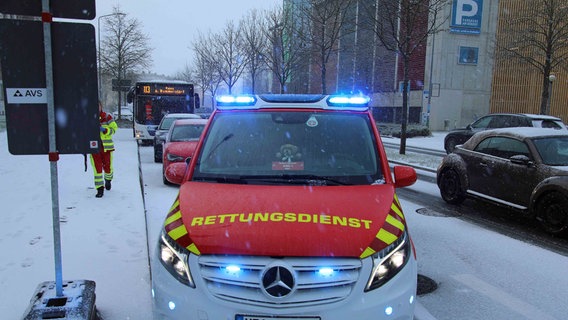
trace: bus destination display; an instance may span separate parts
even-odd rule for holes
[[[140,84],[137,89],[137,93],[141,95],[193,95],[193,85],[179,85],[171,84],[149,83],[146,84]]]

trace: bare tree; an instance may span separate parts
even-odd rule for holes
[[[99,49],[101,52],[101,69],[103,73],[117,79],[119,83],[129,73],[138,72],[152,65],[151,51],[153,50],[149,45],[149,38],[141,30],[142,26],[137,19],[128,19],[126,14],[120,12],[119,6],[115,6],[113,10],[114,15],[110,16],[106,23],[104,24],[105,36]],[[121,116],[121,92],[119,89],[118,94],[118,111],[119,119]]]
[[[200,86],[203,99],[205,96],[205,92],[209,91],[213,100],[222,81],[219,75],[214,58],[215,53],[212,45],[213,41],[213,36],[210,32],[206,35],[199,33],[198,38],[193,45],[193,49],[195,54],[194,59],[196,83]],[[212,106],[214,105],[214,101],[211,100]],[[200,100],[204,102],[204,99]]]
[[[328,62],[333,53],[337,51],[342,29],[345,31],[343,27],[349,15],[345,13],[355,0],[308,0],[301,11],[305,19],[311,26],[311,32],[305,33],[313,55],[315,57],[314,62],[320,69],[321,83],[321,90],[322,94],[327,94],[327,86],[326,82]]]
[[[242,28],[242,32],[244,44],[244,52],[247,63],[247,68],[251,81],[251,92],[253,95],[256,91],[256,81],[260,73],[265,70],[266,66],[263,61],[263,57],[262,53],[267,51],[267,44],[266,33],[262,31],[261,27],[262,25],[261,16],[258,11],[253,9],[241,20],[240,24]]]
[[[542,76],[542,87],[540,109],[540,114],[549,114],[550,84],[549,76],[556,68],[568,69],[568,3],[564,0],[535,0],[522,3],[522,9],[516,12],[504,12],[504,17],[500,21],[505,22],[500,27],[502,31],[496,45],[498,59],[512,59],[539,72]]]
[[[387,50],[394,52],[401,58],[403,70],[403,95],[401,133],[400,154],[405,154],[408,116],[408,106],[409,74],[411,58],[420,46],[424,46],[429,35],[439,32],[449,17],[441,15],[450,0],[378,0],[370,6],[366,1],[359,2],[366,6],[365,11],[370,14],[367,20],[369,25],[363,26],[373,31],[380,42]]]
[[[186,64],[183,69],[179,70],[181,71],[176,72],[175,77],[177,79],[186,81],[190,83],[195,83],[194,79],[195,77],[195,70],[188,64]]]
[[[261,29],[264,31],[269,44],[266,48],[266,51],[262,53],[263,60],[266,65],[272,72],[279,83],[280,87],[280,93],[287,93],[286,85],[290,80],[293,73],[298,72],[306,52],[305,43],[302,39],[306,38],[303,33],[310,31],[303,28],[296,28],[294,13],[281,7],[278,7],[266,12]]]
[[[245,68],[247,63],[243,40],[242,32],[240,27],[235,25],[232,21],[229,21],[221,32],[213,35],[213,41],[208,44],[213,47],[214,51],[210,57],[215,63],[214,65],[217,67],[218,75],[228,88],[228,93],[231,94],[233,86],[235,85],[241,76]]]

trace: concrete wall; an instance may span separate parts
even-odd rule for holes
[[[498,0],[477,0],[482,2],[481,26],[479,34],[464,34],[450,31],[452,18],[451,13],[453,1],[447,7],[444,14],[450,17],[446,23],[443,31],[429,37],[427,47],[426,56],[425,91],[430,87],[430,71],[432,74],[433,94],[430,101],[430,107],[429,126],[432,131],[446,130],[464,126],[483,115],[489,113],[490,108],[491,86],[494,63],[494,45],[498,14]],[[460,61],[460,47],[467,47],[478,48],[478,59],[476,64],[465,64]],[[428,97],[425,93],[423,100],[423,112],[428,113]],[[432,50],[434,55],[432,60]]]

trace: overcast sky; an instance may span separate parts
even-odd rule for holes
[[[209,30],[218,31],[230,20],[239,21],[251,8],[268,9],[280,4],[284,0],[159,0],[96,0],[96,7],[97,18],[93,22],[96,29],[98,22],[98,17],[112,13],[113,7],[119,5],[120,11],[127,14],[129,18],[135,18],[140,21],[143,31],[150,39],[150,46],[154,48],[153,53],[153,66],[150,70],[159,74],[172,75],[184,69],[185,65],[192,63],[191,43],[196,36],[198,30],[205,33]],[[100,23],[102,28],[105,18],[101,18]],[[101,40],[105,35],[101,33]]]

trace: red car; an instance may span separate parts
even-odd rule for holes
[[[207,119],[181,119],[175,121],[169,130],[163,148],[163,184],[170,184],[165,177],[165,172],[169,165],[173,163],[186,161],[186,159],[190,159],[193,154],[202,133],[207,123]]]

